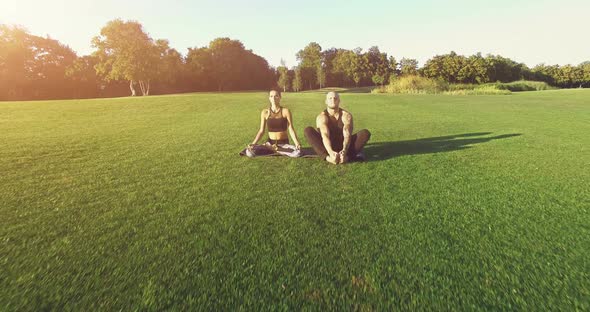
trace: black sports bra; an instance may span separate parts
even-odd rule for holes
[[[288,126],[288,122],[287,118],[282,115],[282,107],[278,113],[273,113],[271,109],[269,107],[269,115],[266,121],[267,123],[268,131],[271,132],[282,132],[287,131]],[[280,117],[270,117],[274,115],[272,114],[276,115],[280,114]]]

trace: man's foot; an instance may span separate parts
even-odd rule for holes
[[[344,154],[339,154],[339,164],[341,164],[348,163],[349,161],[348,157]]]
[[[366,159],[366,157],[364,153],[362,152],[360,152],[355,155],[355,160],[358,161],[365,161]]]

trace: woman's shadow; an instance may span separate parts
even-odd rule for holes
[[[421,154],[436,153],[460,150],[469,148],[475,144],[485,143],[494,140],[519,136],[522,134],[507,134],[489,137],[477,138],[473,138],[491,134],[491,132],[478,132],[427,138],[413,140],[389,142],[383,142],[369,143],[365,146],[364,151],[368,161],[375,161],[389,159],[397,156]]]

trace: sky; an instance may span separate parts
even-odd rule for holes
[[[204,47],[214,38],[225,37],[240,40],[247,48],[267,59],[272,66],[279,66],[282,58],[289,67],[297,65],[296,53],[311,42],[318,42],[324,50],[332,47],[352,49],[360,46],[364,50],[376,45],[381,51],[400,59],[404,57],[417,59],[420,65],[433,56],[454,51],[459,54],[470,55],[478,52],[502,55],[531,66],[541,63],[552,64],[577,64],[590,60],[590,41],[587,34],[590,1],[586,0],[497,0],[493,1],[461,0],[436,1],[432,0],[397,1],[393,0],[337,1],[330,0],[268,1],[258,0],[240,1],[218,0],[141,0],[122,1],[118,0],[0,0],[0,23],[21,25],[34,35],[51,37],[69,46],[80,55],[92,54],[91,40],[107,22],[116,18],[139,21],[153,39],[168,39],[171,46],[186,56],[188,47]]]

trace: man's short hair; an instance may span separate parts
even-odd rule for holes
[[[338,92],[334,91],[328,91],[330,92],[326,93],[326,97],[328,97],[330,93],[332,93],[338,98],[340,98],[340,96]]]
[[[282,94],[279,88],[272,88],[269,90],[269,95],[270,93],[270,92],[275,91],[281,98],[282,96]]]

